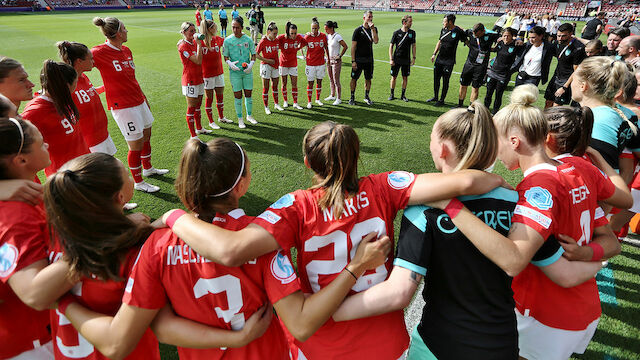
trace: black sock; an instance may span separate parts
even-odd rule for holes
[[[459,99],[459,102],[458,104],[461,108],[463,106],[464,100],[465,99]]]
[[[369,90],[365,90],[365,98],[369,98]]]
[[[407,88],[403,88],[402,91],[402,95],[400,96],[405,97],[406,89]]]
[[[352,99],[355,98],[355,91],[351,91],[351,97]]]
[[[390,95],[393,96],[394,96],[394,90],[396,89],[392,88],[390,90]]]

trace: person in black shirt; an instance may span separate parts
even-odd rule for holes
[[[494,105],[492,113],[494,114],[501,108],[503,94],[511,78],[512,74],[510,70],[511,65],[522,50],[524,46],[521,41],[516,42],[514,39],[517,35],[517,31],[510,27],[503,29],[502,40],[498,42],[494,50],[497,54],[487,72],[487,82],[486,86],[487,90],[484,102],[485,107],[490,108],[493,94],[495,90],[495,96]]]
[[[436,101],[435,105],[439,106],[443,105],[448,91],[449,83],[450,79],[456,59],[456,51],[459,42],[467,43],[466,35],[464,31],[455,25],[456,16],[452,14],[448,14],[443,19],[443,27],[431,59],[432,64],[435,60],[434,71],[434,96],[426,102]],[[438,96],[441,79],[442,81],[442,93],[439,101]]]
[[[363,71],[365,78],[365,96],[364,100],[367,105],[372,105],[369,95],[373,73],[374,62],[373,53],[373,44],[377,44],[379,39],[377,29],[374,25],[373,20],[373,12],[369,10],[363,14],[363,24],[354,30],[352,37],[352,45],[351,50],[352,64],[351,81],[350,85],[351,93],[351,97],[349,101],[349,105],[355,105],[355,92],[357,81]]]
[[[494,43],[500,38],[500,34],[486,31],[483,24],[479,23],[473,26],[473,30],[467,30],[467,45],[469,48],[468,56],[464,65],[460,80],[458,107],[462,107],[466,96],[468,86],[472,84],[472,89],[470,97],[471,104],[478,98],[480,86],[483,84],[487,70],[490,52]]]
[[[405,95],[409,74],[410,76],[410,66],[415,65],[416,53],[416,36],[415,31],[411,30],[412,20],[412,16],[406,14],[402,19],[402,28],[394,32],[392,36],[389,48],[389,54],[391,69],[390,94],[389,100],[395,100],[394,93],[398,73],[402,69],[402,90],[401,101],[409,102]],[[414,56],[410,58],[410,50]]]
[[[258,25],[258,30],[260,35],[264,34],[263,33],[264,26],[265,22],[264,13],[261,9],[261,6],[257,6],[256,17]]]
[[[597,38],[601,34],[603,27],[603,20],[605,16],[604,12],[597,13],[597,17],[587,22],[583,28],[581,32],[583,39],[591,40]]]
[[[564,23],[558,28],[557,40],[552,45],[555,55],[558,60],[555,71],[548,85],[544,96],[546,100],[545,109],[555,105],[568,105],[571,101],[571,93],[570,86],[573,72],[586,57],[586,53],[584,45],[578,40],[573,37],[573,26],[568,23]]]

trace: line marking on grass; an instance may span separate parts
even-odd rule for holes
[[[608,264],[597,273],[596,278],[600,296],[601,303],[605,303],[615,307],[618,305],[615,290],[615,281],[613,271],[611,268],[611,263],[606,263]]]

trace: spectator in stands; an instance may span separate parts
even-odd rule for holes
[[[218,12],[221,29],[221,34],[220,34],[222,38],[226,38],[227,33],[226,28],[227,30],[228,19],[226,11],[223,4],[219,4],[219,10]]]
[[[545,92],[545,109],[553,106],[568,105],[571,101],[571,91],[570,87],[573,72],[586,57],[585,46],[573,37],[574,33],[574,29],[572,25],[568,23],[564,23],[559,28],[557,36],[557,41],[552,44],[558,61],[555,71],[549,83]]]
[[[389,100],[395,100],[394,93],[398,73],[402,69],[402,91],[401,100],[408,102],[406,96],[406,89],[410,72],[410,66],[415,65],[416,53],[416,32],[410,29],[412,25],[412,16],[406,14],[402,19],[402,27],[394,32],[392,36],[389,48],[389,56],[391,68],[390,93]],[[414,55],[410,58],[410,52]]]
[[[489,109],[494,91],[495,95],[494,105],[492,113],[494,114],[501,108],[503,94],[510,80],[512,72],[510,70],[511,65],[524,47],[523,42],[516,43],[515,39],[517,32],[513,29],[508,27],[503,30],[502,35],[502,39],[492,51],[495,51],[497,54],[491,66],[487,72],[487,82],[486,84],[487,90],[484,102],[485,106]]]
[[[352,37],[352,46],[351,50],[352,64],[351,81],[350,85],[351,95],[348,105],[355,105],[355,91],[358,79],[364,70],[365,80],[365,95],[364,100],[367,105],[372,104],[369,94],[371,87],[371,80],[373,76],[374,61],[373,54],[373,44],[377,44],[379,40],[377,28],[373,24],[373,14],[371,10],[366,10],[363,16],[363,24],[354,30]]]
[[[21,63],[9,57],[0,57],[0,93],[10,99],[11,102],[19,109],[21,101],[27,101],[33,99],[33,94],[32,90],[35,85],[28,79],[28,75]]]
[[[610,31],[607,40],[607,47],[605,51],[605,56],[613,56],[617,55],[617,49],[619,45],[622,40],[630,35],[630,29],[622,27],[618,27]]]
[[[482,23],[477,23],[472,30],[466,30],[467,44],[469,48],[468,56],[464,65],[460,80],[458,107],[463,107],[466,96],[468,86],[472,84],[472,89],[470,97],[470,103],[473,103],[478,97],[479,93],[479,89],[485,80],[491,50],[494,43],[500,38],[500,34],[491,32],[487,33]]]
[[[501,15],[495,23],[493,29],[494,32],[501,33],[503,28],[504,28],[506,23],[509,16],[506,12],[502,15]]]
[[[439,40],[436,45],[435,49],[431,58],[432,64],[435,60],[434,71],[434,96],[426,102],[436,101],[435,105],[439,106],[443,105],[448,91],[449,82],[456,59],[456,51],[459,42],[467,43],[466,34],[461,28],[455,26],[456,16],[452,14],[448,14],[443,19],[443,29],[441,29]],[[439,101],[438,96],[441,78],[442,80],[442,93]]]
[[[621,41],[617,49],[618,55],[626,62],[632,65],[637,69],[640,65],[640,36],[635,35],[627,37]]]
[[[205,3],[205,9],[203,13],[204,16],[206,20],[210,20],[213,21],[213,14],[209,7],[209,4],[207,3]]]
[[[517,86],[524,84],[533,84],[537,86],[541,83],[545,84],[548,79],[550,65],[554,52],[552,44],[544,39],[545,30],[543,28],[536,26],[529,33],[529,43],[526,44],[524,49],[512,66],[511,71],[513,72],[518,71],[515,84]]]
[[[604,26],[603,20],[605,16],[605,12],[598,12],[597,17],[587,22],[583,28],[581,32],[582,38],[587,40],[591,40],[599,37],[603,29],[603,24]]]
[[[590,40],[585,46],[585,53],[587,57],[597,56],[601,56],[604,55],[604,51],[605,51],[604,47],[602,43],[599,39],[593,39],[595,40]]]
[[[325,98],[326,101],[335,100],[333,105],[337,105],[341,104],[341,84],[340,77],[342,62],[342,57],[347,50],[348,46],[341,35],[334,30],[338,28],[337,22],[333,21],[327,21],[324,27],[328,40],[329,61],[327,62],[331,93],[329,97]]]

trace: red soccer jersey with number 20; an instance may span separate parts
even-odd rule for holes
[[[345,201],[344,213],[339,216],[334,215],[331,209],[321,210],[317,203],[324,193],[324,189],[301,190],[285,195],[253,221],[272,234],[286,252],[294,246],[298,250],[297,262],[303,290],[308,293],[315,293],[333,281],[352,259],[362,238],[370,232],[377,232],[381,235],[386,234],[393,238],[393,222],[397,212],[406,206],[415,180],[414,174],[403,172],[389,172],[360,178],[358,193]],[[344,322],[335,322],[331,319],[305,342],[295,342],[309,359],[337,359],[341,358],[364,359],[398,359],[408,346],[408,337],[402,311],[395,311],[387,314]],[[390,254],[386,263],[360,277],[352,289],[351,294],[365,290],[385,280],[392,266],[393,254]]]
[[[595,227],[607,225],[607,221],[597,203],[598,190],[593,188],[576,167],[567,163],[557,167],[547,164],[541,164],[528,169],[523,180],[516,188],[520,197],[512,218],[512,223],[521,223],[530,227],[539,233],[546,241],[551,235],[565,234],[576,240],[580,246],[590,242]],[[573,288],[562,288],[547,277],[538,266],[551,265],[562,253],[562,247],[557,253],[549,257],[549,261],[542,261],[536,265],[529,263],[525,269],[513,279],[512,285],[516,307],[521,314],[531,316],[545,325],[555,328],[567,330],[583,330],[601,314],[598,290],[595,278]]]
[[[275,252],[262,256],[239,267],[228,267],[211,262],[193,251],[168,228],[154,231],[143,247],[130,279],[123,301],[130,305],[148,309],[158,309],[163,307],[168,299],[177,315],[218,328],[239,330],[252,314],[267,302],[274,303],[300,289],[299,282],[288,257],[281,252]],[[279,321],[275,317],[264,335],[242,348],[210,349],[197,349],[177,348],[181,359],[276,360],[289,360],[288,344]],[[212,223],[230,230],[240,230],[251,222],[252,218],[245,215],[241,209],[236,209],[225,215],[218,214]]]

